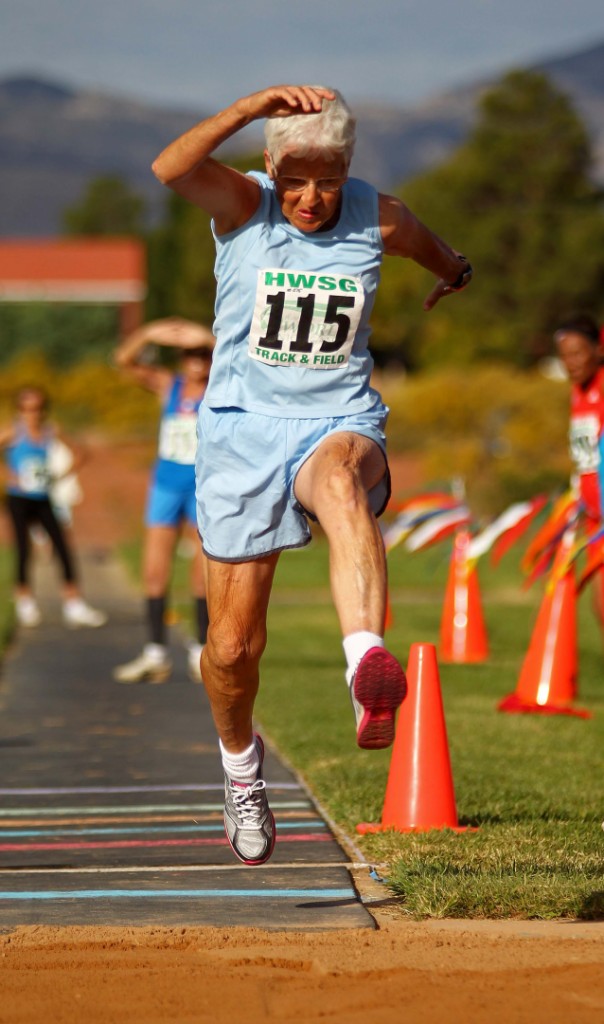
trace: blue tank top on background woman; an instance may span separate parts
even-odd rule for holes
[[[352,177],[342,188],[342,206],[337,224],[329,230],[305,233],[295,227],[283,216],[273,182],[266,174],[252,172],[262,188],[259,208],[247,223],[235,231],[215,237],[217,290],[214,332],[217,340],[205,403],[213,408],[233,407],[269,415],[297,418],[347,415],[375,407],[381,399],[369,385],[373,362],[368,349],[369,320],[378,284],[383,251],[378,212],[378,192],[368,184]]]
[[[183,399],[182,394],[184,379],[175,376],[168,397],[162,411],[159,433],[158,456],[155,466],[154,479],[160,486],[179,491],[195,490],[195,461],[197,442],[196,429],[197,415],[202,399]]]
[[[8,482],[7,487],[7,493],[36,500],[43,500],[47,498],[50,481],[48,467],[48,450],[52,435],[51,431],[47,430],[40,441],[32,440],[22,425],[17,424],[15,440],[6,448],[6,460],[9,468],[16,478],[16,483]]]

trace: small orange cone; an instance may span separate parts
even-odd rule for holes
[[[384,624],[384,631],[385,631],[393,627],[394,622],[391,603],[389,590],[387,590],[386,595],[385,619]]]
[[[592,717],[589,711],[572,706],[577,692],[577,661],[576,589],[572,565],[563,576],[546,589],[515,691],[498,703],[498,710],[513,713],[567,714],[585,718]],[[566,560],[574,541],[574,531],[568,530],[561,543],[551,571],[554,581],[557,572]]]
[[[442,661],[456,663],[472,663],[485,661],[488,657],[488,639],[483,614],[477,573],[475,566],[468,561],[468,548],[470,541],[469,530],[459,530],[455,536],[440,626],[440,643],[439,654]]]
[[[446,828],[461,832],[469,830],[458,825],[452,775],[435,646],[428,643],[416,643],[411,646],[407,671],[408,694],[399,712],[381,823],[356,825],[360,834],[380,832],[391,829],[401,832],[419,832]]]

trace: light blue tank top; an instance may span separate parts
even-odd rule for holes
[[[7,484],[7,493],[36,500],[41,500],[48,497],[49,480],[48,461],[48,447],[53,435],[50,429],[46,431],[40,441],[32,440],[21,424],[17,424],[14,442],[6,448],[6,460],[8,466],[17,479],[16,483]]]
[[[197,442],[196,429],[197,415],[202,399],[184,399],[182,394],[184,381],[180,376],[175,376],[162,412],[159,434],[158,457],[155,466],[154,478],[159,485],[180,492],[195,491],[195,461]]]
[[[343,186],[341,214],[336,226],[326,231],[305,233],[292,226],[282,214],[273,183],[265,174],[253,172],[261,187],[260,207],[244,226],[223,236],[215,236],[217,292],[214,331],[217,339],[205,402],[212,407],[235,407],[264,414],[296,418],[338,416],[373,408],[381,399],[369,385],[373,362],[368,349],[369,321],[378,283],[383,252],[376,190],[361,180],[351,179]]]

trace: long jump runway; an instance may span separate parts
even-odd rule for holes
[[[140,601],[127,587],[119,565],[104,559],[93,567],[84,564],[87,597],[110,613],[110,624],[98,630],[67,630],[59,620],[57,597],[46,596],[49,569],[41,572],[43,624],[34,630],[21,630],[1,669],[0,691],[0,929],[21,925],[240,925],[276,929],[309,930],[374,927],[374,921],[359,900],[347,866],[349,860],[304,789],[268,747],[264,773],[278,829],[277,845],[270,863],[253,869],[237,862],[225,838],[222,822],[223,782],[214,730],[204,689],[187,678],[185,648],[174,630],[171,645],[175,668],[171,680],[161,685],[122,685],[112,681],[111,668],[136,654],[144,641]]]

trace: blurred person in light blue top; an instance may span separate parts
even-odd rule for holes
[[[152,167],[160,181],[211,214],[217,254],[216,348],[207,394],[200,412],[197,475],[198,520],[208,560],[209,632],[201,667],[220,741],[225,778],[225,826],[233,851],[248,864],[263,863],[273,851],[275,829],[262,778],[263,742],[253,733],[252,714],[259,683],[259,663],[266,640],[266,613],[279,551],[310,541],[309,519],[319,521],[329,541],[332,592],[341,627],[358,744],[365,748],[382,748],[392,743],[396,710],[407,690],[403,670],[384,646],[386,563],[377,518],[388,500],[389,484],[384,431],[388,411],[370,385],[369,320],[384,255],[410,257],[438,278],[423,307],[428,311],[444,296],[462,289],[472,277],[469,262],[424,226],[402,202],[348,176],[355,138],[355,121],[340,93],[322,86],[274,86],[245,97],[181,135],[160,154]],[[266,117],[265,174],[242,174],[213,157],[216,148],[251,122]]]
[[[148,322],[135,329],[121,343],[115,353],[116,364],[136,383],[156,395],[161,404],[157,457],[152,472],[147,497],[143,554],[143,581],[148,639],[140,653],[132,660],[115,668],[113,676],[120,683],[160,683],[169,678],[172,668],[165,628],[167,601],[178,540],[184,535],[192,535],[193,549],[190,578],[196,637],[188,647],[188,672],[194,681],[201,682],[200,657],[206,638],[208,619],[205,585],[204,558],[196,527],[195,462],[197,443],[197,414],[206,392],[214,345],[213,333],[206,326],[180,317],[169,317]],[[150,346],[159,346],[177,354],[177,366],[172,368],[149,362]]]

